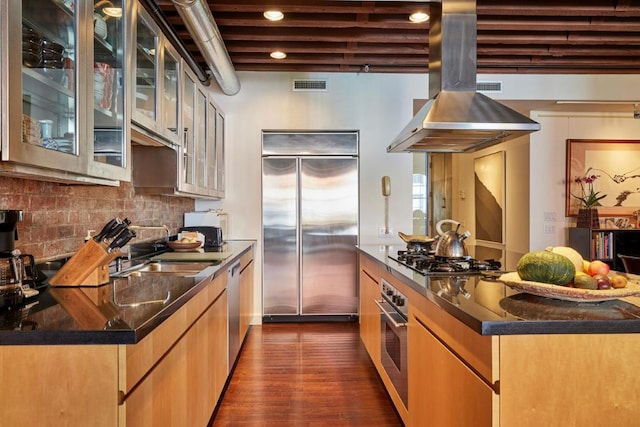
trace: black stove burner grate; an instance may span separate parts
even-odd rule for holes
[[[480,261],[470,257],[453,258],[449,257],[441,257],[431,254],[415,253],[408,251],[398,251],[397,257],[390,256],[388,257],[411,269],[424,275],[442,273],[460,273],[467,274],[488,271],[500,270],[501,266],[501,262],[491,259]]]

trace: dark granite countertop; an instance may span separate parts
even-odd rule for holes
[[[387,256],[396,254],[399,247],[372,245],[361,245],[357,251],[376,261],[394,277],[437,305],[482,335],[558,334],[640,333],[640,296],[600,302],[574,302],[541,297],[515,291],[503,284],[482,275],[451,275],[445,274],[425,276],[402,265]]]
[[[112,344],[132,344],[137,343],[203,289],[216,277],[227,272],[227,267],[253,246],[256,241],[226,241],[224,251],[232,253],[228,258],[207,268],[197,275],[188,277],[174,276],[131,276],[123,278],[111,278],[110,283],[97,287],[42,287],[38,296],[28,299],[22,307],[0,310],[0,345]]]

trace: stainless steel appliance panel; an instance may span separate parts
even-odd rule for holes
[[[241,344],[240,337],[240,261],[236,261],[228,270],[227,288],[228,296],[228,365],[229,372],[232,370],[239,352]]]
[[[389,377],[404,404],[408,409],[408,379],[407,328],[407,313],[408,301],[406,297],[385,280],[381,278],[381,300],[374,300],[380,309],[381,351],[381,361],[383,368]]]
[[[358,167],[357,160],[352,158],[326,158],[301,158],[300,163],[300,212],[301,256],[301,305],[303,314],[357,314],[356,257],[355,247],[357,243],[358,217]]]
[[[358,155],[358,133],[353,131],[341,132],[330,131],[326,132],[319,131],[315,132],[273,132],[265,131],[262,136],[263,146],[262,151],[263,155],[309,156],[332,155],[349,155],[354,156]]]
[[[263,309],[265,314],[277,315],[282,314],[298,314],[298,303],[299,299],[298,288],[298,219],[297,160],[293,158],[264,158],[263,163]]]

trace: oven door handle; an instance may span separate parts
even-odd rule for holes
[[[401,323],[396,321],[390,314],[381,304],[385,302],[383,300],[379,300],[373,299],[374,303],[378,306],[387,319],[392,323],[394,327],[398,328],[407,326],[407,322],[403,322]]]

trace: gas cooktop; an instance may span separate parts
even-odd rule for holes
[[[396,256],[389,255],[389,258],[423,275],[452,274],[470,274],[479,273],[485,271],[499,271],[501,267],[501,262],[492,259],[481,261],[475,259],[471,257],[461,257],[457,258],[436,256],[428,253],[414,253],[410,251],[399,250]]]

